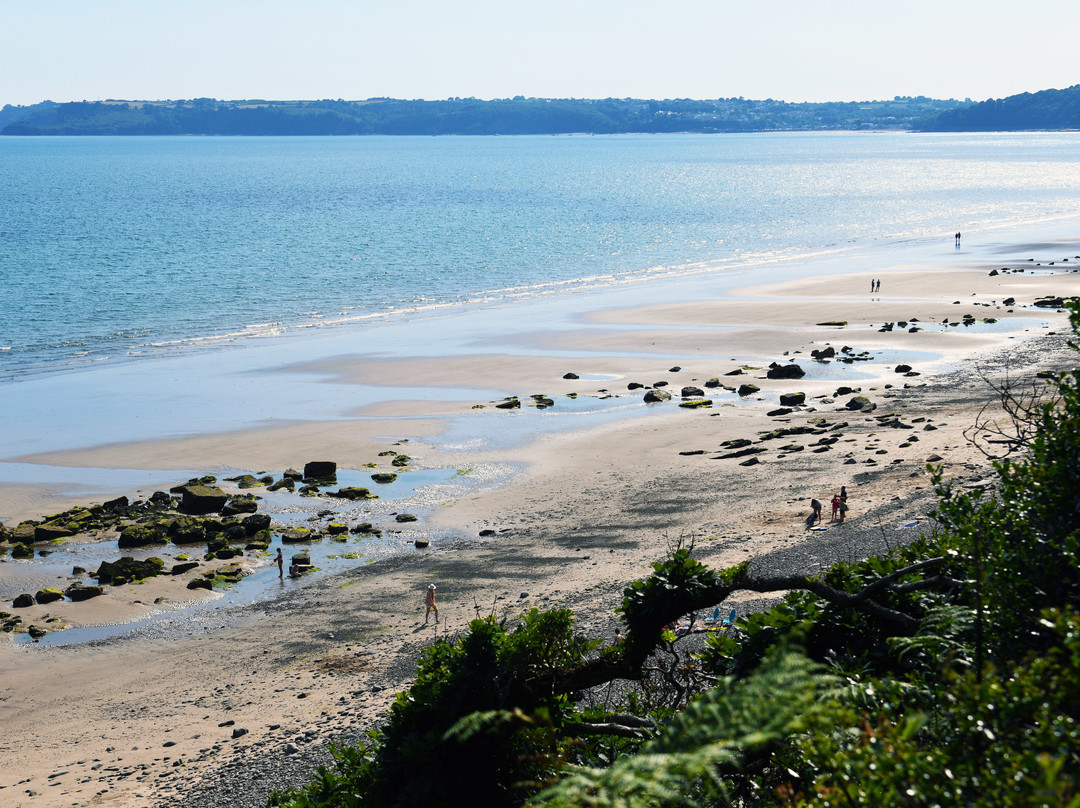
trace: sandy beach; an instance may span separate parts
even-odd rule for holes
[[[502,346],[490,339],[471,352],[386,357],[360,351],[282,363],[275,372],[348,387],[402,389],[422,383],[432,396],[359,401],[337,418],[262,420],[240,429],[34,450],[5,461],[61,468],[276,472],[317,459],[335,460],[341,468],[387,467],[382,451],[407,451],[415,468],[503,468],[499,482],[429,503],[419,528],[433,544],[309,581],[285,582],[272,598],[185,615],[176,605],[219,595],[188,591],[178,577],[116,587],[86,603],[56,603],[15,610],[26,624],[56,615],[73,628],[171,614],[167,628],[153,623],[111,639],[52,648],[0,639],[0,806],[72,806],[259,805],[271,790],[296,781],[334,738],[356,736],[379,721],[397,690],[406,687],[419,651],[436,637],[456,634],[477,614],[513,616],[532,606],[574,608],[586,633],[610,639],[622,590],[678,542],[692,542],[700,559],[719,568],[750,559],[764,567],[808,569],[884,550],[927,525],[934,494],[925,467],[931,459],[962,485],[978,485],[989,463],[963,434],[993,395],[981,376],[1031,378],[1036,371],[1072,367],[1065,313],[1036,300],[1080,294],[1080,240],[1061,237],[901,263],[883,248],[875,265],[834,274],[816,270],[783,282],[745,283],[717,298],[596,307],[568,327],[521,326]],[[0,508],[7,525],[97,500],[65,485],[10,482],[0,485]],[[851,518],[818,533],[804,530],[811,496],[826,500],[844,484],[850,492]],[[551,411],[497,411],[502,397],[551,396]],[[537,418],[558,418],[571,402],[597,407],[552,429],[536,429]],[[424,626],[423,594],[429,583],[437,584],[441,623]],[[4,558],[0,578],[38,583],[27,566]],[[768,366],[796,362],[806,373],[801,378],[767,379]],[[671,392],[671,400],[645,407],[641,397],[650,389]],[[725,459],[742,439],[760,451]],[[805,393],[802,404],[781,406],[781,394]],[[252,555],[245,563],[264,570],[269,560]],[[710,406],[679,407],[692,399],[711,399]],[[350,521],[371,512],[355,506]],[[849,404],[864,396],[874,408]]]

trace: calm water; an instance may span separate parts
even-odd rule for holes
[[[636,276],[879,241],[944,234],[995,223],[1017,223],[1080,210],[1080,134],[928,135],[876,133],[472,138],[0,138],[0,283],[6,309],[0,321],[0,381],[193,349],[305,327],[396,316],[434,306],[562,292]]]

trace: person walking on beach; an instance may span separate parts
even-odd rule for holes
[[[870,290],[872,294],[875,290],[875,280],[871,278],[870,289]]]
[[[425,625],[427,625],[429,617],[433,610],[435,613],[435,623],[439,624],[439,616],[435,598],[435,592],[436,588],[434,584],[429,584],[425,597],[426,612],[425,617]]]
[[[284,571],[282,549],[278,548],[276,556],[274,560],[277,565],[279,569],[279,579],[283,580],[284,576]]]

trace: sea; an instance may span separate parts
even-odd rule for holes
[[[61,374],[178,354],[203,353],[308,329],[355,329],[447,309],[580,294],[587,290],[685,273],[722,272],[809,253],[921,239],[951,240],[954,233],[1080,213],[1080,133],[930,134],[876,132],[486,137],[0,137],[0,389],[43,374]]]

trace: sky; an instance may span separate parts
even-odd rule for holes
[[[202,97],[263,99],[511,97],[764,98],[791,101],[855,101],[919,95],[977,100],[1080,84],[1080,66],[1071,42],[1080,17],[1077,0],[934,0],[575,0],[162,0],[0,0],[0,105],[104,99],[154,100]]]

